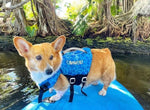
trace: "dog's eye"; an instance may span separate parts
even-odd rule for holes
[[[53,60],[53,55],[51,55],[49,59],[52,60]]]
[[[41,55],[40,55],[36,56],[37,61],[38,60],[41,60],[42,59]]]

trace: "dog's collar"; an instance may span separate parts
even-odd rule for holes
[[[55,74],[46,80],[39,84],[41,90],[42,89],[44,91],[45,91],[54,86],[56,83],[61,72],[60,69],[55,73]]]

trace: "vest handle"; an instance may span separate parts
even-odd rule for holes
[[[76,47],[72,47],[70,48],[69,48],[63,51],[63,54],[67,53],[71,51],[75,51],[78,50],[83,52],[86,53],[86,51],[81,48]]]

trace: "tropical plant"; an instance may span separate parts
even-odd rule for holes
[[[28,36],[32,37],[35,36],[36,36],[38,28],[36,24],[32,26],[27,26],[26,29],[27,34],[28,32]]]
[[[81,9],[77,14],[75,23],[73,27],[73,32],[72,33],[78,36],[84,36],[84,35],[88,28],[88,24],[89,20],[91,20],[93,16],[91,15],[93,14],[92,11],[93,4],[92,4],[91,0],[89,0]]]

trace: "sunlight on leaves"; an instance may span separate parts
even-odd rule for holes
[[[29,2],[24,5],[23,4],[23,8],[25,12],[26,18],[29,20],[33,20],[34,19],[34,15],[32,11],[31,5],[31,1]],[[36,15],[37,15],[37,13],[34,5],[33,8],[33,9]]]

